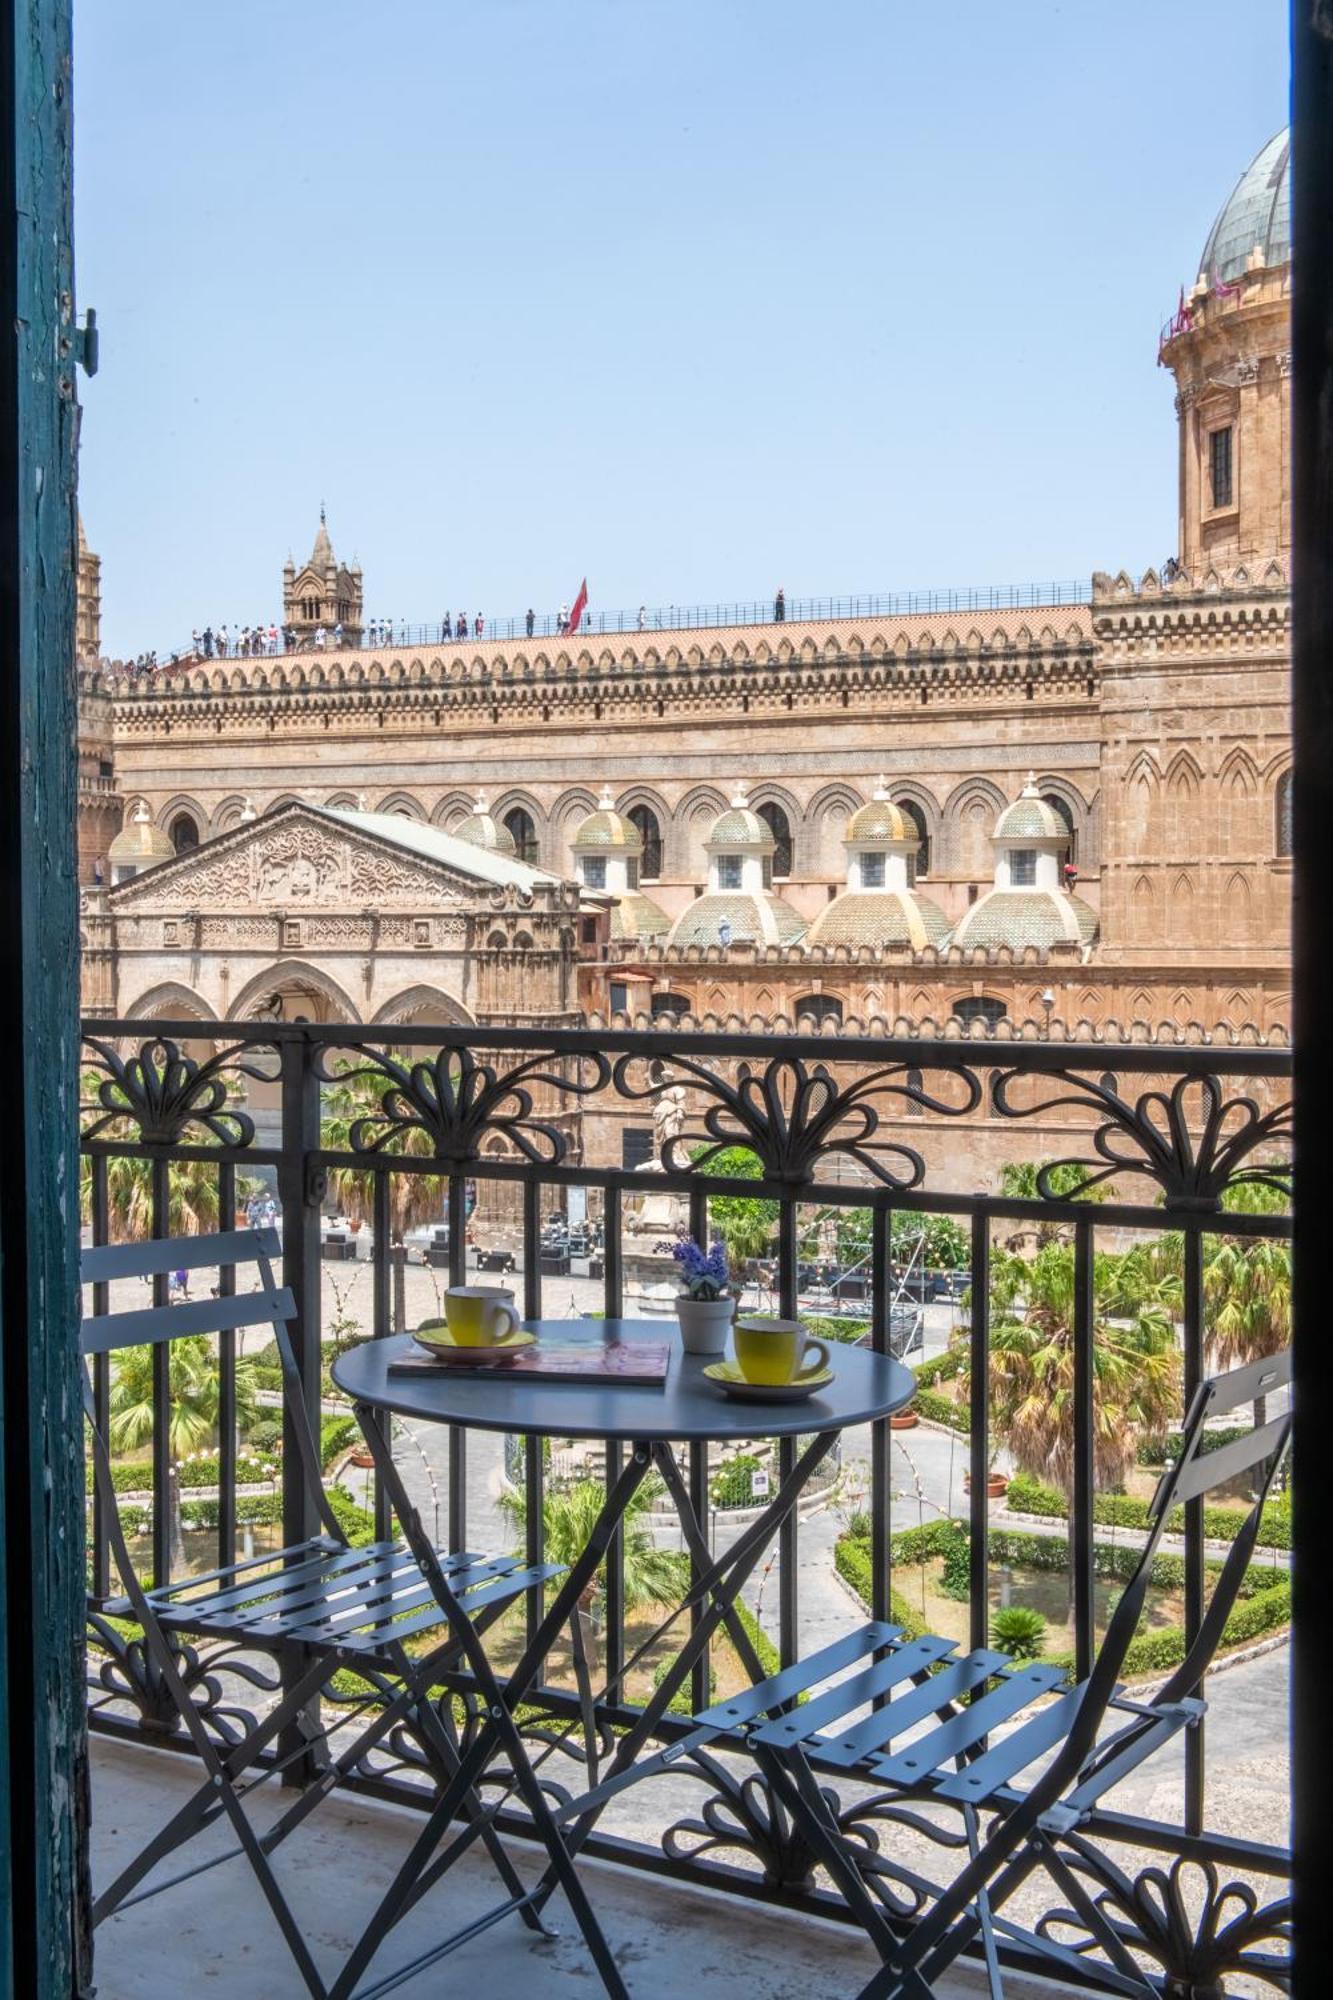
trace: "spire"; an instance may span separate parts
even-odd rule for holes
[[[324,503],[321,501],[319,524],[310,559],[310,567],[320,568],[332,565],[335,559],[327,529]]]

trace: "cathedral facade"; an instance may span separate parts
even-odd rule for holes
[[[295,644],[277,657],[197,661],[148,679],[103,666],[84,675],[85,725],[111,805],[81,821],[88,1003],[98,1011],[243,1015],[258,995],[290,991],[293,965],[328,1018],[391,1019],[402,996],[427,991],[437,1019],[607,1019],[924,1034],[1006,1031],[1117,1040],[1283,1041],[1289,1029],[1290,764],[1289,243],[1285,134],[1253,161],[1219,214],[1188,296],[1164,333],[1159,356],[1176,380],[1180,451],[1178,555],[1158,574],[1096,573],[1087,601],[1006,609],[403,649],[361,645],[361,573],[336,563],[322,519],[310,563],[284,572],[284,619]],[[333,874],[306,906],[253,859],[269,836],[305,825],[301,813],[362,853],[353,911]],[[550,933],[506,905],[488,931],[483,908],[501,885],[457,867],[459,844],[524,870]],[[427,878],[435,842],[439,889],[478,909],[445,946]],[[123,811],[126,843],[158,871],[115,880],[112,834]],[[373,871],[406,850],[420,863],[408,903]],[[529,979],[523,952],[549,953],[548,973]]]

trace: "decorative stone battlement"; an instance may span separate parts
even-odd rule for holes
[[[1277,1025],[1264,1033],[1250,1023],[1240,1028],[1221,1020],[1210,1027],[1194,1019],[1184,1024],[1171,1020],[1121,1022],[1113,1018],[1098,1022],[1080,1018],[1071,1028],[1054,1020],[1048,1025],[1004,1018],[993,1024],[977,1019],[965,1025],[955,1017],[850,1015],[839,1022],[827,1018],[818,1024],[778,1013],[761,1017],[734,1012],[727,1015],[686,1013],[672,1019],[671,1028],[680,1032],[742,1033],[758,1029],[773,1034],[795,1033],[819,1041],[865,1037],[927,1041],[943,1039],[963,1043],[1049,1042],[1067,1045],[1106,1044],[1151,1046],[1288,1047],[1289,1034]],[[663,1021],[645,1012],[615,1013],[605,1017],[595,1011],[585,1015],[585,1026],[618,1030],[663,1030]]]

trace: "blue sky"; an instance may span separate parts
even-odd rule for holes
[[[104,646],[115,655],[180,644],[192,626],[278,616],[283,558],[308,552],[323,499],[336,550],[364,565],[368,614],[433,621],[447,608],[496,616],[569,599],[586,571],[594,608],[878,590],[1073,577],[1161,561],[1174,545],[1175,430],[1169,379],[1154,366],[1158,327],[1194,274],[1212,217],[1247,161],[1287,116],[1286,0],[1119,0],[1114,9],[1018,0],[953,8],[891,0],[406,0],[231,0],[221,9],[167,0],[82,0],[76,11],[76,247],[80,304],[98,309],[102,371],[85,384],[81,484],[84,527],[103,560]]]

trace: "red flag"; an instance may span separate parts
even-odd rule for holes
[[[587,605],[588,595],[587,582],[585,576],[573,605],[570,615],[567,628],[568,633],[572,634],[577,631],[582,617]]]

